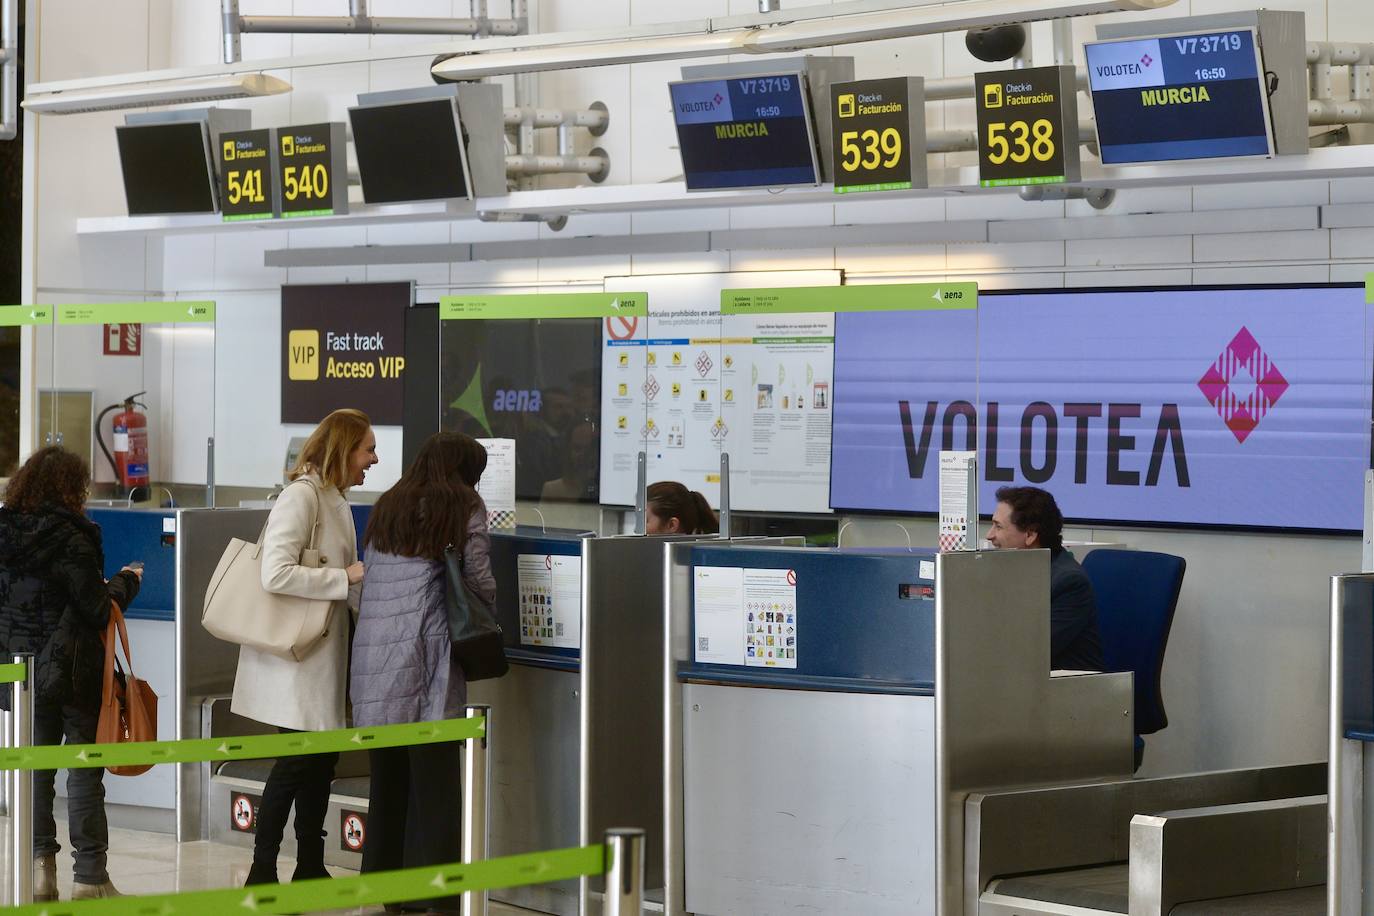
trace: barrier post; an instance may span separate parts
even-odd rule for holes
[[[32,820],[33,786],[33,771],[14,770],[11,774],[9,800],[12,840],[12,858],[13,870],[11,878],[14,905],[31,904],[33,895],[33,824]],[[16,654],[13,658],[14,663],[26,665],[25,678],[12,684],[10,721],[11,725],[11,746],[24,747],[33,745],[34,656],[30,654]]]
[[[641,916],[644,897],[645,865],[644,856],[645,830],[636,828],[613,828],[607,831],[605,845],[610,860],[605,879],[604,916]]]
[[[468,738],[464,744],[462,809],[463,813],[462,836],[462,862],[468,865],[487,858],[489,795],[488,741],[491,733],[490,706],[482,704],[466,706],[467,718],[482,717],[486,723],[486,735],[480,738]],[[487,916],[487,891],[470,891],[462,895],[462,916]]]

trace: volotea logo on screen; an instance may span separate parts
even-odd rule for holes
[[[1198,383],[1198,387],[1239,442],[1243,443],[1289,387],[1289,383],[1246,327],[1242,326]]]

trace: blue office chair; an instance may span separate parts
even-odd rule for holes
[[[1161,689],[1162,664],[1186,566],[1184,558],[1162,553],[1104,548],[1091,551],[1084,556],[1082,563],[1094,590],[1105,661],[1108,671],[1134,671],[1136,750],[1135,766],[1138,770],[1143,757],[1144,742],[1141,736],[1158,732],[1168,725]]]

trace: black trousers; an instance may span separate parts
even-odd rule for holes
[[[361,869],[363,873],[459,862],[461,855],[461,793],[460,770],[462,746],[459,742],[369,750],[371,786],[366,838]],[[440,910],[458,910],[461,897],[453,896],[412,903]]]
[[[329,794],[339,753],[320,754],[278,758],[270,772],[264,788],[257,820],[254,855],[255,862],[275,868],[287,820],[293,806],[295,810],[294,828],[297,842],[297,858],[300,865],[323,867],[324,822],[327,814]],[[292,730],[281,728],[279,732],[288,733]]]
[[[68,819],[71,844],[74,848],[74,880],[84,884],[100,884],[110,879],[107,872],[108,826],[104,805],[103,768],[81,768],[67,771]],[[57,745],[63,743],[64,735],[68,744],[95,743],[99,710],[84,710],[71,706],[40,705],[34,709],[34,737],[36,745]],[[33,826],[35,856],[55,854],[60,850],[53,811],[55,794],[55,770],[34,771]]]

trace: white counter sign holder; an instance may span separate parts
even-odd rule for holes
[[[972,451],[940,451],[939,456],[939,547],[941,551],[976,549],[978,514],[977,453]]]

